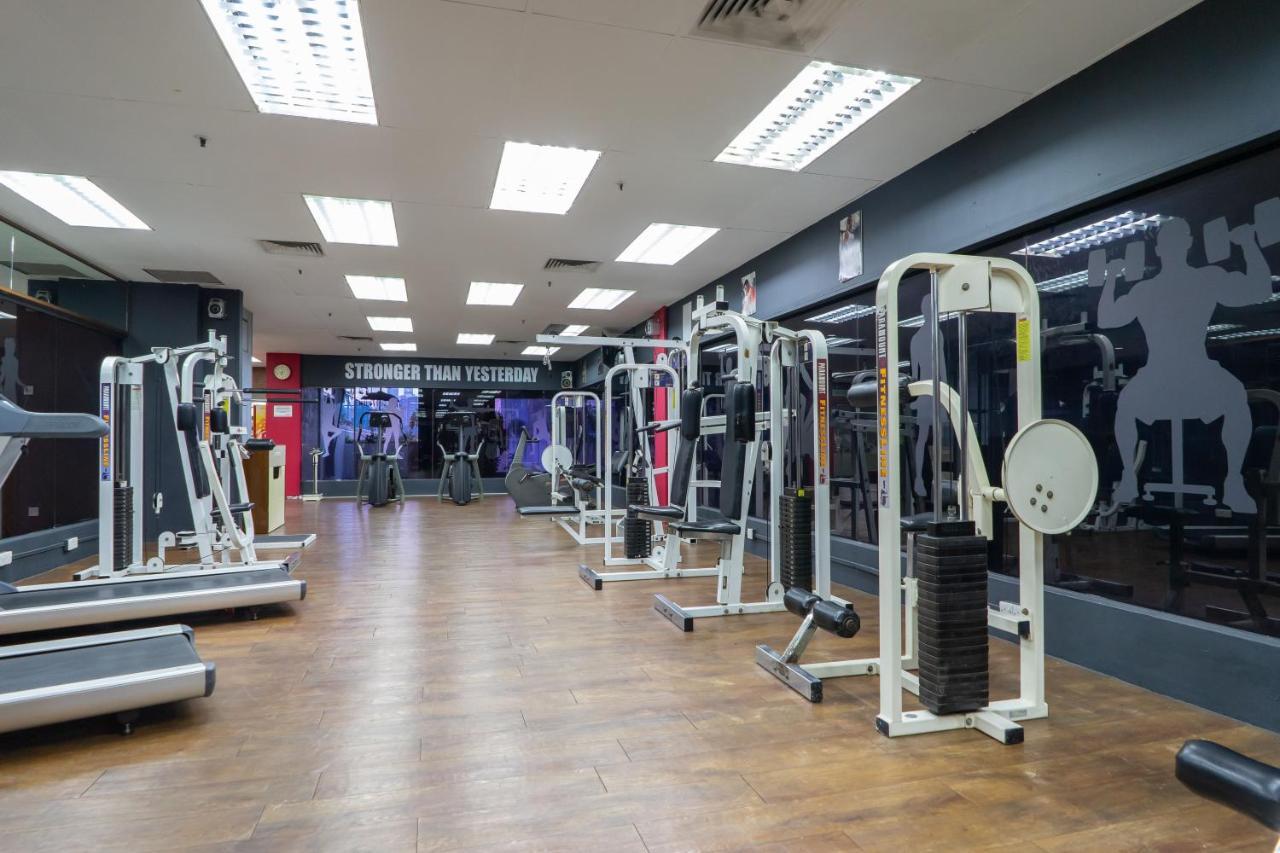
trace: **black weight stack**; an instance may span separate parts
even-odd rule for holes
[[[624,554],[627,559],[636,559],[648,557],[652,554],[653,521],[639,518],[629,507],[638,505],[642,506],[649,505],[648,484],[644,476],[630,476],[627,482],[626,490],[628,509],[623,525]]]
[[[914,565],[918,588],[918,621],[919,699],[926,709],[937,715],[974,711],[988,704],[989,684],[987,617],[987,539],[976,534],[972,522],[929,523],[927,531],[915,536]]]
[[[780,516],[781,565],[780,576],[784,589],[799,587],[803,589],[813,589],[813,552],[812,548],[813,510],[812,496],[805,488],[786,487],[780,501]]]
[[[115,571],[121,571],[128,567],[133,552],[133,486],[117,482],[113,491],[113,541],[112,558],[114,564],[111,568]]]

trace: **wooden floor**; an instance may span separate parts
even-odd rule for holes
[[[402,506],[363,511],[348,500],[290,506],[288,529],[320,533],[298,571],[309,583],[307,600],[251,623],[216,614],[191,618],[201,653],[218,667],[214,696],[147,713],[134,735],[122,738],[105,719],[0,737],[0,849],[5,851],[82,850],[574,850],[635,851],[724,849],[809,850],[1270,850],[1276,839],[1246,818],[1188,793],[1172,776],[1174,751],[1187,737],[1209,737],[1273,762],[1280,759],[1280,737],[1053,660],[1048,670],[1051,719],[1028,724],[1025,744],[1007,748],[971,731],[889,740],[874,731],[875,680],[849,679],[828,686],[826,703],[812,706],[753,664],[755,643],[784,644],[797,622],[786,613],[703,621],[684,635],[650,609],[653,592],[664,591],[683,604],[710,601],[714,580],[619,584],[594,593],[576,578],[576,565],[600,549],[580,549],[544,519],[520,520],[504,495],[463,508],[420,499]],[[875,653],[875,600],[856,595],[865,630],[851,642],[822,637],[817,650],[840,657]],[[993,640],[993,666],[1009,672],[1013,647]],[[761,587],[757,562],[749,586]]]

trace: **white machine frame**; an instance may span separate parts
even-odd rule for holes
[[[1019,600],[988,607],[988,626],[1018,638],[1020,663],[1019,694],[1013,698],[997,700],[973,712],[937,715],[925,710],[903,710],[903,690],[919,693],[915,642],[918,588],[909,566],[904,576],[902,551],[896,546],[901,537],[900,440],[900,389],[898,351],[898,290],[902,277],[914,270],[926,270],[932,276],[937,316],[983,312],[1013,314],[1017,333],[1016,379],[1018,431],[1014,442],[1034,426],[1061,422],[1041,420],[1039,305],[1035,282],[1022,265],[1007,259],[918,252],[888,266],[877,287],[877,333],[879,424],[879,657],[800,665],[799,658],[807,641],[798,634],[784,654],[767,659],[757,653],[758,662],[790,686],[817,702],[821,697],[820,681],[847,676],[880,675],[878,730],[890,737],[973,728],[1005,744],[1022,742],[1023,730],[1018,722],[1048,716],[1044,680],[1044,532],[1028,524],[1029,513],[1015,505],[1004,488],[990,486],[978,444],[964,439],[975,432],[960,394],[939,380],[938,403],[961,436],[961,458],[965,461],[958,492],[962,497],[964,515],[973,521],[978,534],[992,538],[995,501],[1009,502],[1019,523]],[[933,381],[917,381],[908,386],[914,396],[933,394]],[[1005,485],[1022,478],[1011,470],[1006,457]],[[1083,499],[1087,484],[1071,491]],[[1092,489],[1096,492],[1096,465]]]
[[[287,564],[280,561],[261,562],[257,559],[251,514],[245,513],[242,527],[231,510],[234,494],[248,499],[242,461],[241,428],[216,439],[218,448],[211,446],[211,437],[202,429],[193,458],[178,426],[179,406],[195,402],[196,368],[207,362],[213,367],[200,385],[206,419],[210,407],[241,398],[233,379],[226,372],[226,339],[210,332],[208,341],[178,348],[154,347],[150,355],[127,358],[113,355],[104,359],[100,372],[100,415],[112,429],[101,439],[99,469],[99,563],[74,575],[76,580],[117,579],[132,575],[224,568],[252,570]],[[143,549],[145,424],[143,381],[148,364],[161,368],[170,409],[168,420],[176,438],[187,501],[191,511],[193,530],[185,534],[165,530],[157,536],[158,555],[146,560]],[[127,417],[128,467],[126,482],[132,486],[132,536],[126,564],[115,567],[115,477],[118,452],[115,421],[123,411]],[[177,547],[196,549],[198,560],[191,564],[170,564],[165,559],[167,550]],[[208,480],[208,495],[197,495],[195,466],[199,464]],[[155,498],[158,510],[164,497],[158,492]]]
[[[721,550],[716,569],[718,579],[715,605],[682,606],[661,594],[655,595],[654,609],[684,631],[692,631],[695,619],[781,611],[784,607],[777,546],[771,542],[767,584],[764,598],[756,601],[742,601],[745,546],[749,533],[749,511],[756,470],[766,432],[771,443],[783,432],[771,432],[786,421],[787,413],[773,411],[776,405],[771,394],[771,412],[764,416],[757,412],[755,437],[747,446],[740,503],[736,518],[730,519],[739,525],[739,533],[721,541]],[[826,339],[818,332],[796,332],[732,311],[718,293],[716,302],[704,305],[701,298],[692,316],[695,325],[690,334],[688,366],[691,377],[699,362],[701,340],[709,334],[728,332],[734,336],[738,359],[736,371],[738,381],[755,384],[762,347],[780,340],[789,342],[792,352],[802,339],[812,342],[815,367],[819,358],[826,364]],[[829,476],[822,477],[826,497],[820,499],[824,509],[818,520],[826,534],[817,531],[825,559],[829,560]],[[704,435],[726,427],[726,415],[701,418]],[[771,383],[776,369],[779,375],[783,365],[779,359],[776,366],[771,363]],[[824,429],[816,447],[826,447],[826,433]],[[698,481],[691,481],[691,489],[696,493]],[[785,343],[779,353],[788,348]]]

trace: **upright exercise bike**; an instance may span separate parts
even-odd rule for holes
[[[372,507],[381,507],[392,501],[404,502],[404,488],[398,465],[391,454],[386,451],[385,442],[386,431],[391,428],[393,418],[402,425],[402,419],[396,413],[369,410],[361,414],[359,419],[355,444],[360,457],[356,491],[356,498],[359,503],[362,499]],[[365,453],[362,440],[366,431],[372,432],[373,453]]]

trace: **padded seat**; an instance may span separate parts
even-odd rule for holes
[[[740,534],[741,529],[737,523],[727,520],[713,520],[709,521],[685,522],[675,522],[670,525],[672,530],[680,534],[690,534],[710,538],[730,538]]]
[[[673,506],[629,505],[628,510],[640,517],[652,520],[671,520],[678,521],[683,520],[685,513],[681,507]]]
[[[900,518],[900,525],[902,530],[909,532],[918,532],[925,531],[929,523],[933,521],[934,516],[932,512],[927,512],[914,515],[904,516]]]

